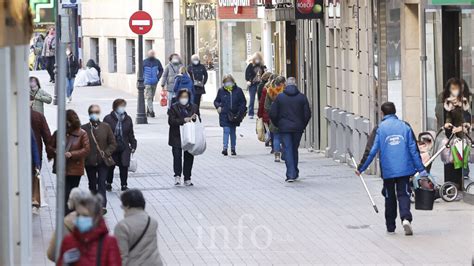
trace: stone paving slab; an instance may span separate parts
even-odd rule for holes
[[[150,120],[148,125],[135,125],[138,147],[136,155],[139,165],[138,172],[130,174],[129,187],[142,189],[147,201],[147,210],[159,223],[159,246],[164,262],[168,265],[316,265],[320,264],[341,265],[357,264],[374,265],[472,265],[473,252],[473,206],[461,202],[447,203],[440,201],[436,203],[434,211],[426,212],[413,210],[415,236],[406,238],[400,225],[396,235],[386,235],[383,213],[375,214],[360,182],[349,167],[339,164],[316,153],[301,149],[301,180],[292,184],[284,183],[284,163],[274,163],[268,149],[256,139],[254,121],[246,120],[238,131],[237,157],[224,157],[220,155],[222,130],[218,125],[217,114],[211,110],[204,110],[202,115],[206,129],[208,148],[204,155],[196,157],[193,172],[194,187],[173,187],[172,159],[171,148],[167,145],[168,129],[165,110],[157,106],[158,117]],[[52,265],[45,257],[45,251],[54,227],[55,205],[55,176],[50,174],[51,166],[45,162],[42,172],[48,206],[41,209],[40,214],[33,217],[34,239],[34,265]],[[123,96],[128,102],[127,111],[134,117],[137,99],[118,90],[101,87],[89,87],[75,89],[72,103],[66,107],[77,110],[83,123],[87,118],[87,107],[93,103],[101,104],[104,115],[110,110],[113,99]],[[105,217],[110,229],[123,217],[119,199],[119,179],[116,175],[113,192],[108,193],[108,213]],[[374,176],[368,176],[367,183],[379,208],[383,212],[383,198],[380,193],[382,181]],[[46,106],[46,115],[52,129],[55,129],[55,107]],[[52,87],[46,83],[45,73],[34,73],[40,76],[46,89],[52,92]],[[87,188],[87,178],[83,176],[80,186]]]

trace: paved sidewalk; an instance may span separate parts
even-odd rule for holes
[[[360,182],[349,167],[339,164],[316,153],[301,150],[301,181],[291,184],[284,183],[284,163],[274,163],[268,149],[255,138],[254,120],[246,120],[238,130],[237,157],[224,157],[220,154],[222,133],[216,113],[206,109],[202,113],[206,129],[208,148],[204,155],[196,157],[193,172],[194,187],[173,187],[172,159],[171,148],[167,145],[168,129],[165,110],[157,105],[158,117],[150,120],[148,125],[135,125],[138,148],[136,154],[139,165],[137,173],[130,174],[129,187],[143,189],[147,202],[147,210],[159,223],[159,246],[164,262],[169,265],[314,265],[318,264],[449,265],[471,265],[473,253],[473,207],[461,202],[447,203],[438,201],[433,212],[413,211],[415,236],[405,238],[401,225],[397,229],[397,235],[386,235],[385,230],[380,178],[367,177],[368,185],[382,213],[375,214]],[[51,165],[45,163],[42,173],[46,188],[47,207],[42,208],[39,215],[33,217],[34,245],[34,265],[50,265],[44,254],[54,228],[55,204],[55,176],[50,173]],[[136,98],[120,91],[101,87],[75,88],[72,103],[66,107],[77,110],[83,123],[87,120],[87,107],[93,103],[101,104],[104,115],[110,111],[113,99],[119,97],[126,98],[129,104],[127,110],[134,118],[136,107]],[[119,179],[116,175],[113,192],[108,193],[108,213],[105,217],[110,229],[123,217],[119,199]],[[55,106],[46,106],[46,115],[53,132],[56,122]],[[52,87],[46,83],[45,73],[34,73],[40,76],[44,87],[52,93]],[[80,187],[87,188],[87,178],[83,176]]]

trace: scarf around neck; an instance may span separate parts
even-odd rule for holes
[[[115,114],[117,118],[117,124],[114,131],[114,136],[122,138],[123,136],[123,134],[122,123],[125,117],[125,113],[121,114],[118,113],[114,111]]]

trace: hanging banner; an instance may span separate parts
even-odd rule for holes
[[[295,19],[322,19],[324,18],[323,13],[323,0],[295,0]]]

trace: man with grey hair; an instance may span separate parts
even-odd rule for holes
[[[288,86],[290,85],[297,86],[297,82],[295,77],[288,77],[286,84]]]
[[[145,88],[145,95],[147,102],[147,116],[151,117],[155,117],[154,109],[153,106],[153,102],[156,91],[157,84],[161,77],[163,73],[163,68],[160,60],[156,58],[154,50],[149,50],[147,59],[144,60],[143,65],[143,76]]]
[[[207,83],[208,77],[207,69],[206,68],[200,61],[199,55],[195,54],[191,56],[191,63],[188,67],[188,71],[189,75],[193,81],[194,91],[194,102],[198,107],[198,114],[202,95],[206,93],[205,88],[205,84]]]

